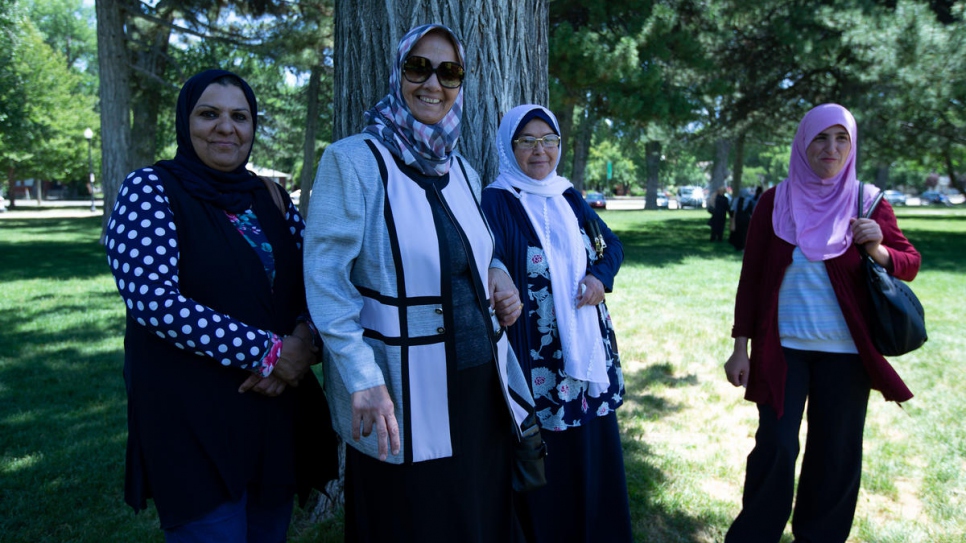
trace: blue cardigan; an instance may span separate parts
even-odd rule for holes
[[[495,238],[494,258],[502,261],[506,266],[515,285],[522,290],[527,284],[527,273],[526,256],[528,246],[541,247],[540,242],[519,199],[509,191],[489,186],[482,193],[481,206]],[[607,292],[612,292],[615,277],[623,261],[624,255],[620,240],[588,205],[576,189],[570,188],[563,194],[575,213],[582,231],[589,220],[597,221],[607,246],[602,257],[594,262],[588,261],[588,272],[601,281]],[[521,319],[509,329],[511,345],[519,360],[525,375],[529,375],[531,369],[529,353],[530,338],[527,323]],[[527,315],[531,309],[529,297],[522,292],[520,298],[524,304],[523,315]]]

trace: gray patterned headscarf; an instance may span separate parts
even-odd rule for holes
[[[428,125],[415,119],[404,100],[401,87],[402,67],[409,53],[419,40],[432,31],[443,31],[454,44],[461,64],[466,68],[465,53],[462,43],[448,27],[438,24],[428,24],[411,29],[400,41],[390,80],[389,93],[364,115],[367,125],[364,132],[375,136],[395,156],[426,175],[441,176],[449,172],[451,158],[460,134],[463,98],[463,87],[459,89],[457,97],[451,109],[438,124]]]

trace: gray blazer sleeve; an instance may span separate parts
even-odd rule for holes
[[[304,271],[308,306],[313,320],[323,339],[326,352],[349,393],[386,384],[383,373],[376,361],[372,349],[363,339],[363,329],[360,323],[362,296],[354,285],[352,275],[367,236],[381,216],[375,217],[374,202],[381,201],[382,184],[377,163],[361,136],[355,136],[329,145],[321,159],[311,195],[305,232]]]

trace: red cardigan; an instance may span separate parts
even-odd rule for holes
[[[775,192],[774,188],[763,193],[756,207],[749,227],[736,299],[732,337],[747,337],[751,339],[750,370],[745,399],[770,406],[782,417],[787,368],[780,342],[778,328],[778,300],[784,272],[791,263],[795,246],[777,237],[772,226]],[[841,255],[825,261],[831,283],[861,360],[871,380],[872,388],[880,391],[887,401],[903,402],[914,396],[890,364],[875,348],[872,342],[866,316],[872,312],[872,303],[860,271],[860,254],[854,245]],[[890,274],[909,282],[917,275],[922,258],[898,227],[892,207],[884,199],[871,216],[880,225],[883,235],[882,244],[891,256]]]

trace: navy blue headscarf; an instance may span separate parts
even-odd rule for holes
[[[195,151],[191,139],[189,124],[191,112],[206,89],[217,79],[227,76],[233,78],[245,95],[252,115],[253,135],[257,127],[257,104],[253,90],[243,79],[234,73],[222,70],[208,70],[191,77],[183,86],[179,95],[176,112],[177,154],[173,160],[160,161],[156,164],[166,169],[176,176],[186,190],[198,199],[206,201],[229,212],[238,213],[250,208],[253,202],[253,191],[266,188],[264,183],[253,173],[246,169],[247,159],[251,153],[251,148],[245,162],[231,172],[225,172],[206,166]]]

